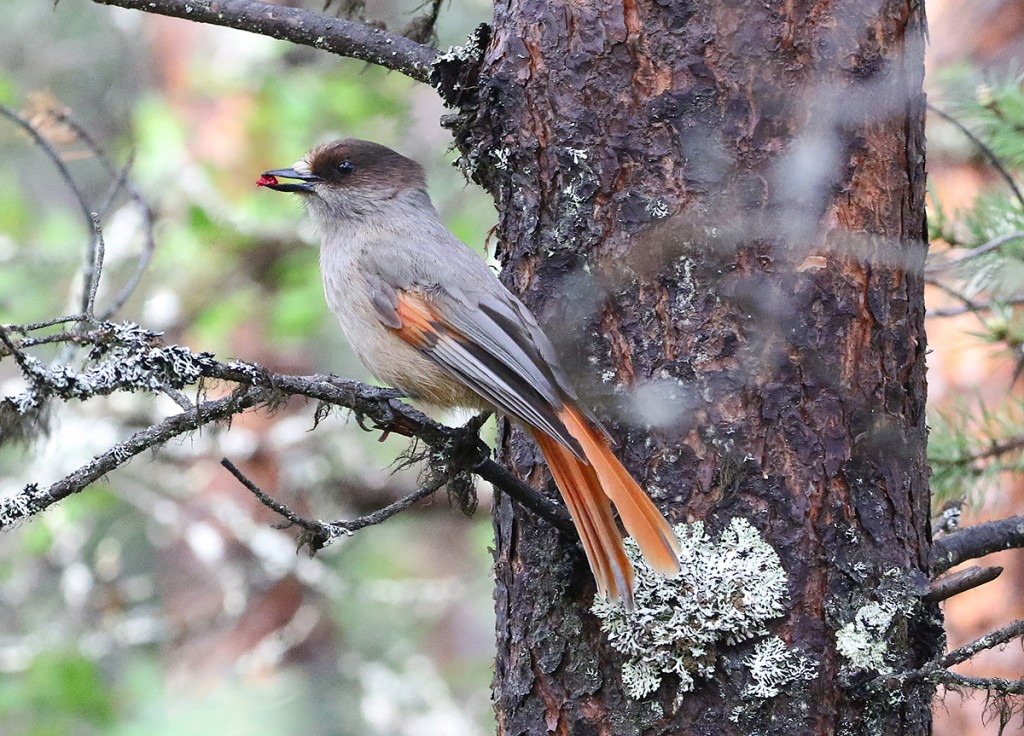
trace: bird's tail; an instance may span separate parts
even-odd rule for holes
[[[665,575],[674,575],[679,571],[678,542],[670,526],[649,498],[614,455],[605,436],[574,408],[566,406],[559,414],[560,419],[582,448],[587,462],[583,462],[559,442],[537,430],[532,433],[546,460],[578,530],[600,594],[621,598],[627,610],[632,610],[633,572],[612,514],[609,500],[614,503],[627,531],[637,543],[644,557],[653,569]]]

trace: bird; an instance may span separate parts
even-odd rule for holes
[[[412,400],[447,408],[496,409],[519,423],[534,437],[576,528],[600,595],[619,600],[628,612],[634,609],[634,572],[612,511],[612,503],[648,565],[663,576],[675,576],[679,570],[679,542],[664,516],[614,454],[607,431],[581,403],[560,364],[553,345],[527,307],[500,282],[491,269],[445,226],[429,198],[424,170],[418,163],[379,143],[349,138],[315,146],[291,167],[264,171],[256,185],[299,195],[320,241],[320,265],[327,304],[359,359],[378,380],[401,391]]]

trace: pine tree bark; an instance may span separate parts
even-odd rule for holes
[[[924,190],[923,7],[917,0],[744,2],[510,0],[498,4],[468,118],[461,119],[457,138],[477,177],[499,201],[503,279],[535,310],[562,348],[571,372],[617,439],[620,458],[673,521],[703,520],[715,532],[735,517],[749,518],[779,554],[788,575],[788,612],[770,627],[787,642],[815,654],[818,676],[756,707],[743,694],[745,644],[723,650],[715,675],[679,699],[670,676],[650,700],[629,699],[621,684],[622,657],[610,648],[589,610],[594,584],[575,542],[503,499],[496,510],[498,659],[494,691],[500,734],[736,734],[930,733],[929,687],[889,692],[837,651],[836,634],[872,601],[882,601],[897,579],[905,594],[922,586],[929,552],[922,268],[925,252]],[[907,605],[887,632],[887,663],[896,671],[921,665],[939,646],[929,612]],[[501,453],[520,474],[540,486],[548,478],[535,447],[513,428],[502,434]]]

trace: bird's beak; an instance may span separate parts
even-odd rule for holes
[[[264,186],[277,191],[287,192],[312,193],[314,183],[321,181],[320,177],[309,174],[300,173],[294,168],[279,169],[267,171],[262,174],[257,182],[257,186]],[[280,183],[277,178],[282,178],[298,180],[297,182]]]

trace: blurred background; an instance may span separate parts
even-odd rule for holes
[[[218,464],[226,455],[273,496],[314,518],[351,518],[395,500],[418,484],[415,470],[391,472],[407,441],[364,432],[347,415],[329,415],[313,433],[315,405],[294,400],[272,412],[250,413],[137,459],[111,477],[0,538],[0,730],[5,734],[353,734],[471,736],[495,731],[489,700],[494,651],[488,488],[472,519],[451,508],[442,494],[381,526],[364,530],[312,558],[295,554],[295,538]],[[137,290],[117,316],[163,332],[168,341],[298,374],[321,372],[367,379],[323,305],[315,245],[296,199],[254,187],[264,169],[290,166],[312,143],[349,136],[377,139],[426,164],[436,205],[453,231],[482,254],[495,214],[489,199],[451,167],[450,137],[437,123],[444,111],[432,90],[379,68],[257,36],[73,0],[0,4],[0,102],[31,119],[57,148],[88,199],[102,202],[116,177],[54,110],[66,112],[119,167],[131,161],[131,179],[155,214],[156,253]],[[1015,372],[1024,334],[1013,305],[1024,282],[1023,253],[1006,252],[984,269],[944,271],[929,292],[929,375],[938,504],[965,502],[966,523],[1005,516],[1024,510],[1019,454],[963,464],[953,462],[1024,424]],[[79,265],[88,234],[73,198],[49,161],[18,128],[0,119],[0,323],[23,323],[77,311]],[[999,119],[1017,122],[1024,43],[1024,11],[1017,0],[985,0],[969,4],[930,0],[929,98],[988,139],[1016,177],[1024,160],[1019,141],[999,141]],[[955,125],[935,116],[929,122],[931,213],[936,252],[968,248],[1021,227],[1024,211],[980,150]],[[119,395],[58,407],[39,438],[0,447],[0,497],[31,483],[50,484],[122,438],[175,410],[169,399]],[[1007,551],[990,560],[1007,568],[999,580],[945,604],[951,648],[1024,615],[1022,555]],[[130,277],[145,246],[145,212],[123,195],[103,212],[106,264],[98,302],[102,308]],[[935,707],[937,734],[996,733],[982,699],[950,694]],[[440,14],[439,45],[458,44],[491,13],[484,0],[458,0]],[[975,658],[964,672],[1017,678],[1024,668],[1017,645]],[[417,13],[418,0],[367,2],[366,14],[401,30]],[[18,374],[5,364],[0,380],[5,396],[19,391]],[[962,310],[965,298],[996,305],[979,313]]]
[[[273,529],[276,522],[218,463],[226,455],[276,498],[318,519],[354,518],[395,500],[418,486],[418,470],[391,471],[408,440],[395,436],[382,443],[344,414],[328,416],[313,433],[315,404],[300,401],[236,418],[230,429],[210,427],[145,458],[0,539],[0,728],[3,734],[464,734],[494,733],[489,691],[494,649],[489,516],[485,487],[479,512],[469,519],[450,507],[443,493],[405,514],[342,541],[312,559],[296,552],[295,531]],[[290,165],[315,143],[348,136],[376,139],[428,165],[433,197],[450,228],[480,252],[496,217],[490,200],[450,166],[449,136],[437,123],[444,111],[434,92],[395,73],[263,37],[72,0],[60,3],[0,3],[0,102],[34,120],[60,151],[87,199],[102,202],[114,178],[51,110],[66,110],[120,168],[133,156],[132,179],[156,214],[154,262],[119,316],[164,332],[167,341],[260,363],[277,372],[368,378],[324,306],[314,241],[297,198],[254,187],[260,171]],[[32,321],[78,309],[77,273],[88,233],[65,183],[23,133],[0,119],[0,323]],[[29,483],[49,484],[130,433],[178,409],[167,399],[120,395],[59,408],[49,419],[49,433],[26,446],[0,448],[0,496]],[[142,211],[123,196],[103,216],[107,262],[98,302],[101,309],[130,277],[145,243]],[[466,0],[437,25],[441,45],[459,44],[491,11],[485,2]],[[416,3],[370,3],[366,13],[400,30],[414,17]],[[4,394],[18,393],[17,375],[0,374]]]

